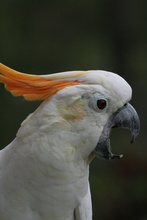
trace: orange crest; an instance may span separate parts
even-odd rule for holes
[[[44,99],[48,97],[50,97],[58,91],[66,87],[76,85],[83,82],[76,80],[71,80],[71,77],[72,78],[83,75],[88,73],[89,72],[81,71],[77,71],[66,73],[60,73],[41,76],[42,75],[35,75],[22,73],[14,70],[8,67],[1,63],[0,64],[0,82],[4,83],[7,90],[11,92],[14,96],[22,96],[27,100],[39,100]],[[71,73],[71,75],[68,74]]]

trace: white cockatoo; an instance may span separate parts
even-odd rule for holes
[[[95,155],[101,158],[109,159],[120,158],[123,156],[114,154],[111,151],[109,135],[111,128],[119,126],[131,130],[132,136],[132,143],[139,132],[140,125],[138,116],[135,110],[129,102],[131,98],[132,92],[131,88],[125,80],[116,74],[105,71],[77,71],[65,72],[47,75],[36,75],[20,73],[0,63],[0,82],[4,83],[6,88],[15,96],[23,96],[27,100],[38,100],[45,99],[35,112],[29,115],[23,122],[16,135],[16,138],[6,147],[0,151],[0,220],[92,220],[92,214],[91,197],[89,183],[89,164]]]

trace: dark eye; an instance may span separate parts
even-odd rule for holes
[[[104,109],[105,108],[107,104],[106,100],[102,99],[98,99],[100,100],[97,100],[97,107],[100,109]]]
[[[105,112],[105,111],[109,105],[109,100],[105,98],[105,96],[101,94],[97,93],[93,94],[92,94],[89,100],[89,106],[95,110],[95,111],[100,112],[100,113]]]

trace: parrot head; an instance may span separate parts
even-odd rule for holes
[[[88,71],[75,71],[44,75],[34,75],[21,73],[11,69],[0,63],[0,82],[4,83],[7,90],[8,90],[15,96],[22,96],[27,100],[37,100],[46,99],[39,108],[39,110],[35,112],[36,117],[39,118],[41,126],[43,127],[44,122],[43,118],[47,118],[45,123],[52,123],[50,129],[51,131],[56,133],[56,138],[62,141],[63,137],[66,139],[65,144],[70,143],[70,145],[75,146],[79,150],[77,154],[89,159],[95,155],[101,158],[110,160],[116,158],[120,158],[123,156],[111,153],[110,137],[110,132],[113,128],[120,127],[130,130],[132,135],[131,139],[131,143],[133,143],[140,130],[140,123],[138,115],[136,111],[130,103],[132,95],[132,90],[128,83],[123,78],[116,74],[111,72],[94,70]]]

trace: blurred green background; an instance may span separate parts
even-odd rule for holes
[[[141,132],[134,145],[130,144],[130,135],[128,131],[117,129],[112,132],[111,137],[111,145],[115,153],[124,153],[124,159],[109,162],[95,158],[90,167],[90,177],[93,206],[93,220],[110,220],[147,220],[147,148],[146,144],[147,122],[146,110],[147,106],[146,96],[147,92],[147,21],[147,1],[139,0],[77,0],[46,0],[42,1],[38,0],[6,0],[1,2],[0,23],[0,61],[10,67],[22,72],[40,74],[51,73],[69,70],[78,70],[101,69],[116,72],[127,80],[133,88],[133,97],[131,103],[137,110],[141,121]],[[1,148],[5,147],[9,142],[13,140],[20,125],[27,115],[36,109],[40,102],[28,102],[21,98],[13,98],[0,84],[0,98],[1,102],[0,109],[0,140]]]

